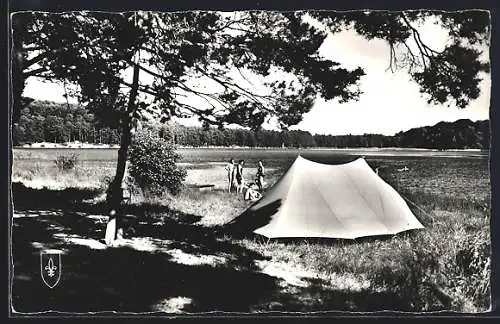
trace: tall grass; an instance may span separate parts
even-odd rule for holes
[[[115,167],[114,163],[95,163],[84,161],[70,169],[66,169],[59,167],[52,161],[29,161],[18,160],[13,163],[11,182],[21,182],[26,186],[39,189],[46,188],[56,190],[61,190],[67,188],[74,188],[105,189],[103,179],[114,175]]]

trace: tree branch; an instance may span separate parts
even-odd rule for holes
[[[44,50],[45,48],[41,46],[34,46],[32,47],[22,47],[22,51],[29,51]]]
[[[215,108],[215,106],[207,99],[209,98],[215,100],[226,109],[228,109],[226,103],[221,100],[215,95],[211,93],[202,92],[189,87],[184,83],[180,81],[167,78],[167,77],[153,71],[152,71],[141,65],[138,65],[140,69],[168,83],[171,83],[183,90],[194,94],[208,102],[211,106]],[[149,91],[143,90],[145,92],[158,97],[165,99],[160,95],[156,92],[152,92],[153,90],[149,87]],[[124,84],[130,86],[130,85],[123,81],[121,82]]]
[[[409,66],[410,71],[411,71],[413,67],[416,63],[415,63],[417,60],[414,53],[413,52],[406,42],[402,42],[405,47],[407,48],[408,52],[409,53],[411,57],[410,62],[410,68]]]
[[[24,77],[26,78],[32,76],[44,77],[46,76],[41,75],[37,75],[37,74],[42,72],[46,72],[48,71],[44,68],[39,68],[37,69],[24,72],[23,73]]]
[[[411,29],[414,40],[417,45],[418,48],[421,55],[422,60],[424,67],[424,69],[428,69],[427,68],[426,58],[430,58],[430,56],[426,48],[422,46],[423,44],[421,40],[420,35],[417,29],[411,25],[410,21],[408,19],[404,13],[405,12],[401,12],[401,16],[406,25]]]
[[[242,78],[250,84],[253,85],[253,83],[247,79],[245,75],[244,75],[239,67],[236,67],[240,75],[241,77],[242,75]]]
[[[272,97],[264,95],[259,95],[251,92],[234,83],[227,80],[223,80],[224,76],[218,74],[212,73],[208,73],[197,66],[197,70],[204,75],[212,79],[223,86],[226,89],[235,91],[234,87],[239,90],[238,93],[245,96],[256,103],[263,104],[258,98],[265,100],[276,99]]]
[[[223,25],[218,28],[217,28],[210,30],[213,33],[221,31],[229,27],[234,24],[245,21],[247,19],[243,18],[241,19],[235,20],[231,20],[227,22],[227,23]]]
[[[386,69],[385,71],[389,70],[390,69],[392,73],[394,73],[393,64],[393,60],[395,63],[396,58],[393,56],[395,55],[394,51],[394,47],[393,43],[389,43],[390,49],[390,60],[389,65]]]
[[[189,111],[193,114],[197,116],[204,121],[205,121],[213,125],[217,125],[218,123],[219,122],[210,119],[205,116],[206,114],[207,113],[202,110],[200,110],[190,105],[184,103],[176,102],[177,105],[188,110]]]
[[[49,52],[47,51],[48,52],[43,52],[37,55],[30,59],[26,59],[23,63],[24,67],[28,67],[36,63],[49,56]]]

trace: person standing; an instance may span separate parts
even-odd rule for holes
[[[244,160],[240,160],[236,167],[236,173],[237,191],[238,193],[242,192],[243,188],[244,181],[243,176],[243,170]]]
[[[231,192],[235,179],[234,180],[235,172],[235,166],[234,159],[231,158],[225,167],[226,172],[227,170],[228,186],[228,192]]]
[[[264,168],[261,160],[259,160],[258,163],[258,165],[256,177],[258,187],[260,192],[262,192],[264,183]]]

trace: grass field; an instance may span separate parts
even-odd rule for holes
[[[119,286],[120,280],[105,283],[117,293],[96,291],[84,284],[86,295],[78,297],[81,309],[146,311],[189,312],[222,310],[227,311],[371,311],[376,310],[425,311],[452,310],[462,312],[481,312],[489,308],[490,241],[489,234],[491,194],[488,155],[480,152],[429,152],[390,150],[301,150],[300,154],[317,162],[338,163],[347,161],[358,155],[365,155],[370,166],[379,168],[381,177],[396,188],[407,200],[410,207],[426,228],[419,231],[404,233],[391,237],[362,239],[350,241],[328,240],[264,240],[258,237],[232,237],[230,233],[217,234],[222,226],[245,210],[250,204],[235,194],[225,192],[224,163],[231,157],[246,160],[245,174],[254,176],[257,160],[262,159],[267,171],[266,183],[268,188],[288,169],[299,150],[250,150],[182,149],[182,166],[188,170],[186,185],[214,184],[215,190],[202,193],[187,187],[177,196],[150,197],[134,196],[130,210],[131,219],[124,244],[137,254],[126,254],[126,258],[151,263],[151,267],[141,268],[124,264],[122,282],[129,282],[128,272],[142,287],[132,289]],[[55,167],[54,158],[69,150],[15,149],[12,179],[26,187],[14,199],[15,213],[13,233],[15,270],[14,299],[20,309],[39,310],[40,304],[24,295],[33,290],[28,278],[39,276],[29,265],[26,254],[34,254],[43,247],[56,247],[75,252],[77,247],[90,249],[79,258],[109,258],[108,254],[101,257],[96,254],[102,247],[104,211],[95,208],[99,206],[106,177],[113,175],[117,150],[79,150],[80,162],[74,171],[62,172]],[[83,210],[68,212],[69,207],[57,208],[57,201],[49,201],[62,189],[92,190]],[[38,228],[33,223],[53,229],[36,238],[26,238],[28,227]],[[62,308],[69,307],[57,300],[77,298],[67,293],[60,293],[51,306]],[[74,277],[82,271],[81,260],[66,266]],[[105,295],[107,303],[93,304],[90,292]],[[28,194],[50,197],[36,205],[28,198]],[[175,284],[163,274],[168,270],[177,275]],[[231,295],[224,298],[210,295],[209,289]],[[105,280],[93,271],[87,280]],[[66,278],[66,282],[76,285],[79,279]],[[215,281],[215,289],[206,280]],[[138,279],[145,274],[149,279]],[[408,171],[398,171],[406,166]]]

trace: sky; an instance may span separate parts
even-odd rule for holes
[[[351,30],[328,35],[318,53],[327,58],[340,63],[347,68],[353,69],[361,65],[367,75],[361,77],[360,86],[361,94],[359,100],[340,104],[337,100],[325,101],[319,98],[310,111],[303,116],[303,121],[290,128],[304,130],[316,134],[331,134],[336,135],[368,133],[390,135],[416,127],[433,125],[441,121],[454,121],[460,119],[483,120],[489,118],[491,82],[489,74],[485,75],[480,86],[482,95],[463,110],[453,106],[428,104],[426,99],[420,94],[418,85],[412,81],[407,73],[403,71],[392,72],[388,70],[389,62],[389,46],[384,41],[378,40],[368,41]],[[30,78],[26,84],[24,96],[42,100],[65,102],[63,95],[64,91],[61,85]],[[430,22],[420,27],[423,42],[438,50],[447,42],[446,33]],[[275,122],[271,121],[263,126],[268,129],[277,129]],[[198,121],[182,119],[182,123],[189,125],[197,125]]]
[[[491,85],[490,74],[486,75],[480,86],[481,96],[463,110],[453,106],[427,104],[427,100],[420,94],[418,85],[410,79],[409,74],[403,70],[394,73],[387,69],[389,65],[389,46],[384,41],[378,40],[369,41],[351,31],[344,31],[327,37],[319,52],[348,67],[353,68],[360,65],[365,71],[366,75],[361,78],[360,88],[362,92],[358,101],[354,101],[342,104],[330,101],[318,100],[310,112],[305,114],[302,122],[292,129],[308,130],[313,133],[336,134],[352,134],[375,133],[389,135],[416,127],[433,125],[441,121],[453,121],[464,118],[475,120],[489,119],[490,97]],[[436,49],[443,46],[446,41],[446,37],[440,29],[431,24],[423,27],[421,34],[424,43],[433,44]]]

